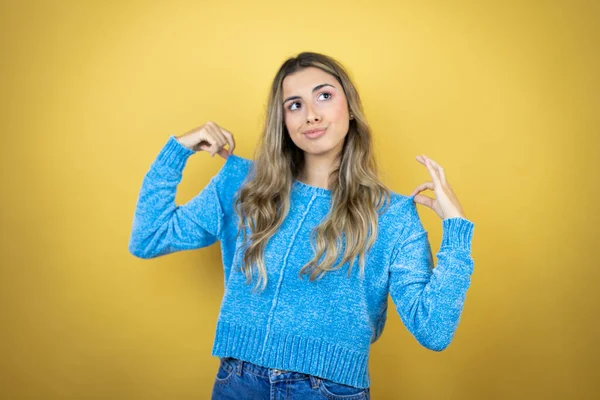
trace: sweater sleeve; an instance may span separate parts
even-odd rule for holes
[[[174,136],[170,136],[168,141],[152,164],[143,181],[136,205],[129,245],[129,252],[139,258],[153,258],[178,251],[195,249],[209,246],[219,239],[223,222],[223,210],[218,192],[225,166],[232,157],[229,157],[217,175],[213,177],[204,189],[185,205],[175,205],[176,189],[182,178],[183,170],[188,159],[194,152],[179,143]]]
[[[430,350],[442,351],[450,344],[459,323],[474,266],[471,254],[471,243],[474,225],[471,221],[459,217],[442,220],[443,230],[442,241],[438,255],[437,267],[433,267],[433,258],[427,232],[420,221],[412,196],[408,210],[410,226],[408,234],[399,239],[395,247],[389,271],[390,277],[390,294],[403,323],[419,343]]]

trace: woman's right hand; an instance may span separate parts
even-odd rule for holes
[[[216,153],[225,159],[232,154],[235,147],[235,142],[232,134],[212,121],[210,121],[176,138],[180,144],[193,151],[206,151],[210,153],[212,158]],[[229,149],[227,150],[223,147],[227,144],[229,144]]]

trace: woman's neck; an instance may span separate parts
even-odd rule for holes
[[[335,156],[322,155],[318,156],[305,153],[304,160],[304,167],[297,177],[298,180],[308,185],[326,189],[329,189],[329,175],[333,168],[335,161]]]

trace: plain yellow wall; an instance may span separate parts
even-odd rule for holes
[[[600,104],[598,2],[562,1],[298,2],[4,1],[0,6],[2,171],[0,398],[13,399],[209,399],[219,360],[210,354],[224,284],[219,245],[148,260],[136,259],[127,250],[136,199],[145,173],[171,134],[181,134],[211,119],[236,134],[237,154],[250,159],[259,134],[270,82],[283,59],[304,50],[323,52],[342,61],[358,85],[373,132],[382,178],[395,191],[407,194],[430,177],[414,156],[424,153],[441,163],[475,230],[473,245],[475,269],[459,329],[451,346],[439,354],[422,348],[403,326],[390,298],[386,330],[371,352],[372,396],[378,399],[587,399],[599,393],[599,318],[598,281]],[[192,198],[222,166],[222,159],[201,152],[189,159],[176,200],[180,204]],[[431,210],[418,206],[435,255],[441,240],[441,221]]]

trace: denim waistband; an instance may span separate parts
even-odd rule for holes
[[[294,371],[289,371],[266,367],[242,360],[231,357],[221,357],[222,362],[228,363],[239,371],[243,370],[264,378],[268,378],[273,375],[279,375],[288,379],[307,379],[311,377],[311,375]]]

